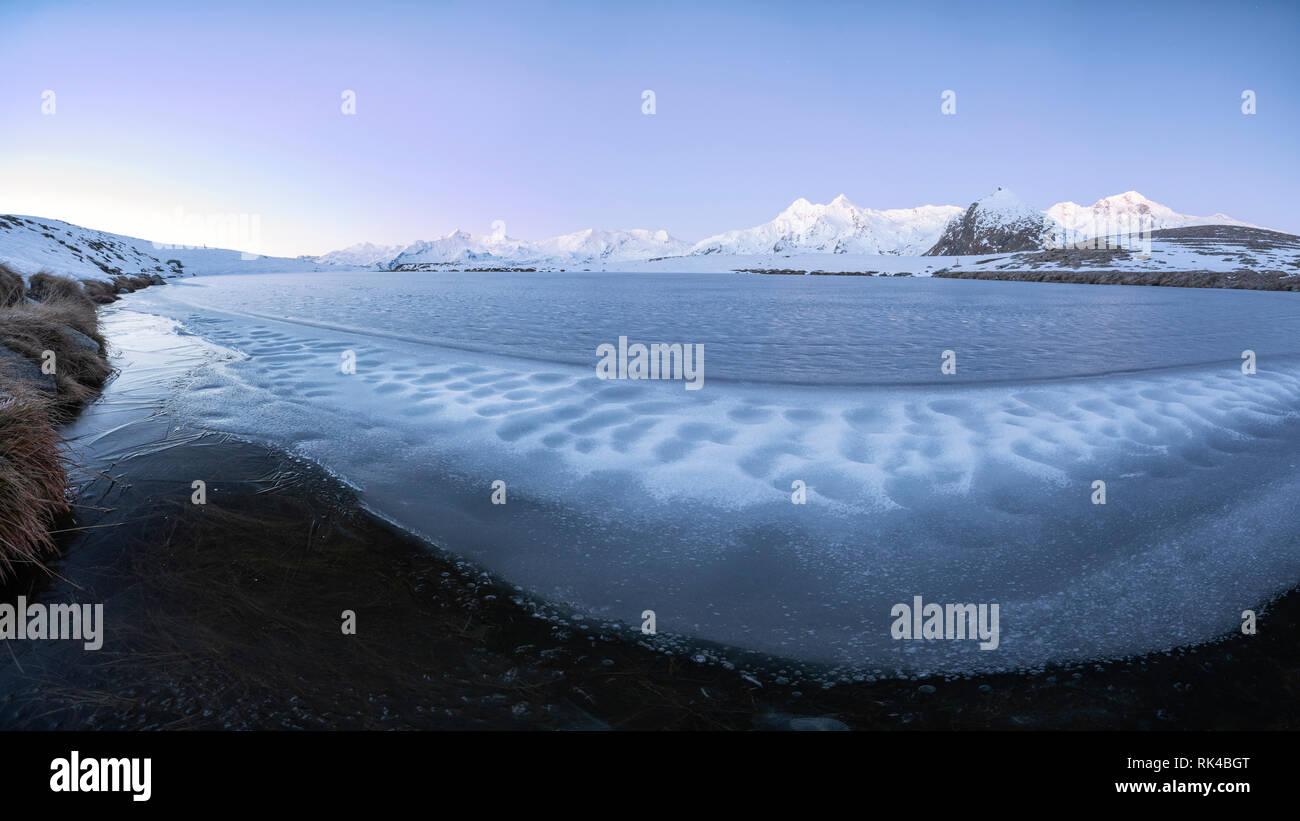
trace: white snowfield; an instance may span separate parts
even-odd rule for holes
[[[1257,374],[1245,376],[1235,361],[1127,374],[1018,383],[851,388],[708,381],[706,390],[685,391],[680,382],[601,381],[589,367],[462,350],[386,331],[382,317],[406,304],[341,279],[322,288],[329,300],[281,278],[274,302],[247,296],[231,278],[212,276],[129,295],[123,309],[175,318],[188,330],[238,354],[199,369],[173,400],[182,420],[291,448],[349,480],[376,512],[489,568],[528,592],[625,625],[634,638],[644,609],[656,610],[659,630],[862,671],[970,672],[1144,653],[1207,640],[1238,627],[1241,610],[1266,602],[1300,578],[1300,548],[1294,534],[1300,374],[1293,357],[1265,356]],[[897,642],[888,635],[890,607],[915,595],[937,602],[998,602],[1001,609],[1000,647],[989,653],[966,641]],[[1248,300],[1289,317],[1289,295],[1199,291],[1197,300]],[[1108,482],[1108,505],[1090,503],[1093,481]],[[489,502],[495,480],[506,482],[507,504]],[[447,280],[424,274],[423,285],[438,294]],[[791,503],[796,481],[806,486],[807,504]],[[340,360],[354,354],[356,373],[342,373]],[[379,275],[402,293],[400,274]],[[984,283],[951,282],[954,291]]]

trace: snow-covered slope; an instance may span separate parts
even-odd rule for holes
[[[44,269],[81,278],[106,279],[114,274],[171,273],[165,256],[161,260],[151,250],[151,244],[142,240],[84,228],[54,219],[12,215],[0,216],[0,262],[23,274],[29,275]]]
[[[937,242],[926,252],[927,256],[968,255],[1015,251],[1037,250],[1043,247],[1045,239],[1051,236],[1055,224],[1053,220],[1026,203],[1008,189],[999,187],[996,191],[973,203],[959,216],[954,218],[947,224]]]
[[[0,261],[26,276],[44,270],[78,278],[107,279],[117,274],[157,273],[165,275],[330,270],[338,267],[322,265],[307,257],[289,258],[249,255],[229,249],[172,247],[137,238],[90,229],[55,219],[16,215],[0,215]]]
[[[1259,227],[1232,218],[1220,213],[1205,217],[1177,213],[1168,207],[1148,199],[1135,190],[1101,199],[1091,206],[1083,206],[1070,201],[1058,203],[1047,209],[1046,213],[1064,228],[1068,235],[1080,239],[1096,236],[1111,236],[1146,230],[1156,230],[1204,225],[1231,225],[1245,227]]]
[[[704,239],[691,249],[690,254],[740,254],[744,255],[818,252],[823,253],[920,254],[933,244],[949,219],[962,211],[956,206],[923,206],[916,208],[877,211],[856,206],[842,194],[827,204],[814,204],[801,197],[770,222],[748,229],[731,231]]]

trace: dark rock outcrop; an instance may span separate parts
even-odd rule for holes
[[[948,223],[936,244],[926,252],[926,256],[955,256],[1041,250],[1051,235],[1055,222],[1044,214],[1027,205],[1008,190],[1000,188],[992,194],[974,203],[960,216],[953,219]]]
[[[43,373],[40,368],[25,357],[0,344],[0,373],[10,381],[21,385],[25,385],[43,394],[53,397],[56,391],[56,381],[54,376]]]

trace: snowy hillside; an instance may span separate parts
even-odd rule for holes
[[[107,279],[115,274],[172,273],[165,261],[173,256],[160,259],[151,252],[149,243],[132,238],[84,228],[57,220],[24,216],[0,215],[0,262],[23,274],[29,275],[44,269],[81,278]]]
[[[159,245],[147,240],[90,229],[55,219],[14,215],[0,215],[0,262],[27,276],[43,269],[68,276],[106,280],[117,274],[159,273],[166,276],[226,273],[252,273],[288,271],[333,270],[338,266],[323,265],[308,257],[290,258],[246,255],[236,250],[209,248],[181,248]]]

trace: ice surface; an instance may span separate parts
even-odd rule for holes
[[[870,670],[972,671],[1144,652],[1211,639],[1237,627],[1242,610],[1259,606],[1300,580],[1295,500],[1300,452],[1300,360],[1291,346],[1300,312],[1292,295],[945,281],[908,283],[950,301],[950,311],[870,330],[880,357],[775,279],[747,280],[729,304],[697,276],[695,298],[677,279],[653,276],[617,281],[554,276],[520,292],[517,279],[376,274],[366,277],[216,277],[132,294],[124,307],[171,317],[195,334],[243,355],[214,361],[175,400],[180,415],[213,428],[284,445],[348,478],[376,511],[540,595],[637,628],[642,610],[655,609],[659,629],[776,653]],[[688,392],[680,381],[603,381],[595,377],[594,340],[619,327],[634,340],[707,344],[705,389]],[[1001,642],[997,651],[979,651],[973,642],[892,640],[890,608],[919,594],[929,602],[1000,603]],[[885,299],[890,315],[906,317],[919,294],[881,290],[903,282],[818,283],[854,312]],[[951,341],[966,326],[997,363],[976,379],[940,381],[938,350],[957,347],[960,368],[979,359]],[[847,349],[863,353],[855,384],[840,384]],[[673,310],[647,317],[631,294],[639,289]],[[910,352],[928,352],[880,379],[874,367]],[[1082,358],[1099,347],[1113,366],[1097,377]],[[1238,354],[1247,347],[1259,354],[1259,373],[1243,375]],[[998,324],[989,318],[1038,312],[1043,324]],[[507,505],[490,503],[493,480],[507,483]],[[1096,479],[1107,482],[1107,505],[1090,503]],[[775,293],[784,301],[740,298],[742,288]],[[340,373],[343,352],[355,352],[356,374]],[[807,485],[807,504],[791,503],[794,481]],[[700,313],[694,336],[673,319]],[[571,350],[563,343],[595,326],[598,332]],[[740,349],[755,343],[749,371]],[[765,378],[801,372],[803,382]],[[1087,329],[1089,307],[1102,324]]]

